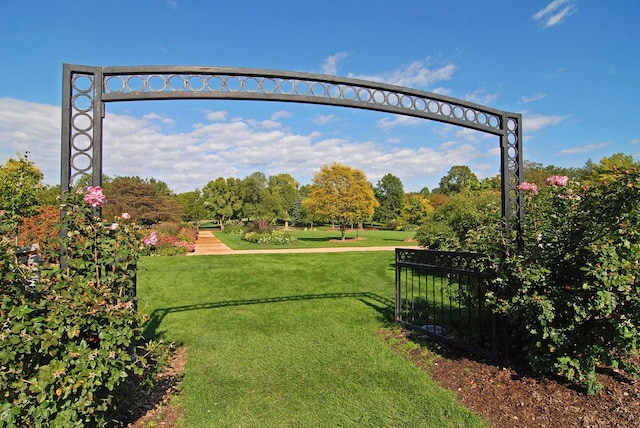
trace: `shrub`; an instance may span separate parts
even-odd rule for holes
[[[49,248],[53,257],[45,261],[50,262],[54,262],[58,260],[60,225],[60,207],[48,206],[38,208],[35,215],[31,217],[24,217],[21,221],[19,228],[18,243],[19,246],[25,246],[37,243],[42,248]]]
[[[195,251],[195,242],[181,241],[176,237],[164,235],[166,236],[158,236],[157,240],[157,244],[155,246],[155,254],[162,255],[169,255],[173,250],[173,255],[181,254],[182,255],[186,254],[187,252],[191,252]]]
[[[182,226],[175,223],[162,223],[153,231],[147,231],[153,233],[156,238],[151,246],[150,255],[157,255],[166,256],[173,255],[184,255],[188,252],[195,252],[195,242],[197,239],[197,232],[194,228]]]
[[[154,255],[161,256],[181,256],[186,255],[189,249],[182,247],[170,245],[166,245],[164,246],[159,246],[154,253]]]
[[[272,233],[264,233],[248,232],[243,235],[243,239],[247,241],[259,244],[266,244],[285,245],[296,241],[298,239],[296,237],[291,235],[292,234],[276,231]]]
[[[246,228],[247,232],[253,232],[261,234],[267,234],[272,233],[273,229],[269,221],[265,219],[259,219],[249,223]]]
[[[427,219],[416,234],[416,238],[421,245],[432,249],[451,250],[465,250],[485,252],[488,248],[477,248],[479,243],[475,236],[480,233],[489,238],[492,242],[493,249],[495,249],[495,233],[501,231],[495,226],[500,224],[500,193],[493,191],[485,191],[474,193],[469,190],[451,195],[445,202],[430,213]]]
[[[445,250],[456,250],[460,248],[460,243],[452,228],[447,223],[432,221],[427,221],[416,233],[415,238],[421,246],[430,249],[447,251]]]
[[[136,229],[125,221],[109,223],[100,221],[91,211],[105,202],[99,198],[99,188],[90,188],[84,203],[82,194],[71,192],[63,207],[67,233],[61,241],[65,262],[63,266],[48,266],[43,268],[41,279],[33,281],[33,272],[18,264],[6,232],[13,227],[4,219],[0,219],[0,230],[3,234],[0,244],[0,270],[2,274],[0,312],[0,426],[54,426],[58,427],[102,426],[111,424],[114,413],[131,403],[126,398],[131,385],[126,382],[138,376],[135,383],[147,383],[152,354],[158,349],[156,343],[142,339],[142,321],[130,292],[134,287],[137,261],[141,245]],[[44,252],[51,252],[52,248],[44,248]]]
[[[501,277],[497,281],[498,291],[489,297],[497,312],[507,315],[515,337],[519,338],[532,368],[537,372],[557,374],[585,386],[590,394],[601,388],[596,379],[596,368],[603,365],[624,370],[634,376],[640,373],[638,365],[640,329],[640,174],[636,169],[623,171],[614,169],[607,172],[608,179],[588,185],[567,181],[565,177],[552,177],[547,182],[549,188],[541,189],[521,185],[526,194],[527,210],[523,247],[506,247]]]
[[[245,227],[241,225],[227,225],[222,232],[228,234],[235,234],[240,235],[244,233],[245,231]]]
[[[400,230],[401,228],[401,226],[399,222],[395,220],[390,220],[384,227],[385,230]]]
[[[156,226],[156,232],[161,235],[177,236],[181,229],[180,225],[176,223],[164,222]]]

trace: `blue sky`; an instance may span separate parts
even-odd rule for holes
[[[63,63],[103,66],[130,65],[185,65],[243,67],[302,71],[365,79],[424,90],[523,114],[525,159],[547,165],[576,166],[620,152],[640,158],[640,122],[636,103],[640,95],[640,2],[629,0],[610,2],[587,0],[401,1],[296,1],[112,0],[108,2],[25,0],[3,3],[0,19],[0,162],[25,151],[44,172],[47,184],[59,183],[61,79]],[[407,191],[434,187],[453,165],[468,165],[481,178],[499,173],[498,138],[439,123],[380,113],[335,107],[286,103],[200,100],[192,101],[108,103],[104,126],[104,173],[108,175],[135,175],[163,180],[177,193],[198,188],[219,176],[241,178],[258,170],[270,175],[288,172],[304,185],[323,164],[338,162],[362,169],[373,183],[389,172],[401,178]]]

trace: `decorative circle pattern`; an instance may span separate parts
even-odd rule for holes
[[[507,199],[507,204],[508,212],[505,214],[508,220],[507,225],[512,224],[518,236],[521,236],[523,226],[524,200],[523,192],[517,188],[522,177],[520,129],[520,124],[518,118],[512,117],[506,119],[504,140],[507,148],[506,153],[506,164],[508,169],[506,193],[503,197]]]
[[[361,85],[330,82],[321,80],[249,75],[204,73],[198,74],[111,74],[104,77],[103,88],[105,96],[146,94],[166,98],[168,93],[178,94],[189,93],[236,95],[247,97],[251,95],[269,95],[310,98],[318,103],[344,105],[363,104],[372,108],[433,119],[434,116],[447,119],[482,130],[501,130],[501,117],[495,113],[447,100],[431,98],[429,96],[377,88]]]
[[[70,187],[78,176],[91,174],[93,167],[94,128],[93,124],[94,112],[95,84],[95,76],[92,74],[74,73],[71,78],[71,96],[70,143]]]

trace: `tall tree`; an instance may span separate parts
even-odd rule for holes
[[[460,165],[452,166],[447,175],[443,177],[440,181],[438,190],[445,195],[450,195],[461,192],[465,189],[474,189],[479,185],[479,181],[477,177],[468,166]]]
[[[23,155],[18,155],[17,159],[12,158],[8,159],[4,165],[0,165],[0,210],[11,216],[15,220],[33,215],[37,206],[37,195],[43,175],[34,163],[28,159],[28,154]]]
[[[176,201],[181,206],[183,213],[183,220],[186,221],[195,222],[198,227],[200,220],[204,219],[204,205],[201,197],[202,195],[199,189],[195,190],[181,193],[176,195]]]
[[[276,200],[267,188],[268,180],[265,174],[261,172],[255,172],[242,180],[241,195],[243,202],[243,216],[250,220],[265,219],[271,221],[278,217],[278,209]]]
[[[268,189],[272,196],[275,207],[277,211],[277,216],[281,219],[285,221],[285,228],[287,228],[291,215],[290,215],[298,195],[298,187],[299,185],[291,175],[286,173],[269,176],[268,183]]]
[[[556,175],[563,176],[567,176],[571,179],[579,179],[586,175],[585,170],[583,169],[561,167],[550,165],[545,166],[540,163],[525,160],[523,165],[524,181],[536,184],[539,188],[543,188],[546,179],[551,176]]]
[[[205,216],[219,223],[221,230],[224,230],[225,224],[228,220],[241,217],[243,203],[241,193],[242,180],[234,178],[225,179],[219,176],[217,179],[209,182],[203,187],[201,200],[204,205]]]
[[[152,179],[143,179],[139,177],[117,177],[104,185],[104,193],[107,198],[107,203],[103,209],[103,216],[108,219],[119,216],[124,212],[128,213],[135,222],[148,226],[161,222],[179,222],[182,217],[182,209],[175,199],[175,195],[170,191],[166,183]]]
[[[380,179],[374,189],[374,193],[380,205],[376,209],[374,213],[374,220],[385,223],[389,222],[400,217],[403,205],[404,189],[401,179],[389,173]]]
[[[52,206],[58,206],[60,203],[59,199],[60,195],[60,184],[54,185],[45,185],[39,186],[36,192],[36,196],[39,207]]]
[[[632,155],[628,155],[623,153],[616,153],[608,157],[604,157],[596,164],[590,161],[588,161],[585,167],[585,173],[588,179],[600,181],[603,180],[611,180],[616,175],[612,173],[612,169],[624,170],[627,169],[629,170],[640,167],[640,163],[634,159]]]
[[[310,193],[311,189],[311,185],[306,184],[299,187],[298,192],[295,203],[292,208],[291,216],[291,220],[294,225],[307,224],[313,225],[313,220],[307,208],[303,205],[303,201],[307,198]]]
[[[342,240],[345,240],[345,227],[360,222],[373,215],[375,209],[379,204],[375,197],[372,186],[363,171],[336,163],[329,166],[323,166],[319,172],[314,175],[309,197],[303,202],[305,206],[314,216],[335,222],[340,228]]]
[[[403,198],[403,205],[401,214],[403,222],[409,224],[418,225],[423,223],[427,218],[430,212],[431,212],[435,209],[430,203],[428,198],[419,193],[406,193]]]

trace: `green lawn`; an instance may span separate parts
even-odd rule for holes
[[[482,420],[459,404],[452,393],[441,388],[426,375],[393,351],[376,333],[382,328],[392,328],[394,285],[393,254],[384,252],[356,252],[349,253],[242,255],[144,258],[140,265],[138,293],[141,307],[153,317],[148,333],[188,347],[188,358],[180,401],[186,410],[186,427],[466,427],[487,426]]]
[[[286,231],[297,238],[296,242],[286,245],[261,245],[242,240],[239,234],[227,233],[220,232],[219,230],[214,230],[214,234],[229,247],[235,250],[257,249],[290,248],[305,248],[344,247],[394,246],[398,247],[410,245],[415,245],[415,243],[406,241],[414,238],[416,231],[410,231],[364,230],[352,230],[348,229],[345,235],[346,241],[340,241],[341,235],[339,230],[328,230],[324,228],[315,230],[292,230]]]

